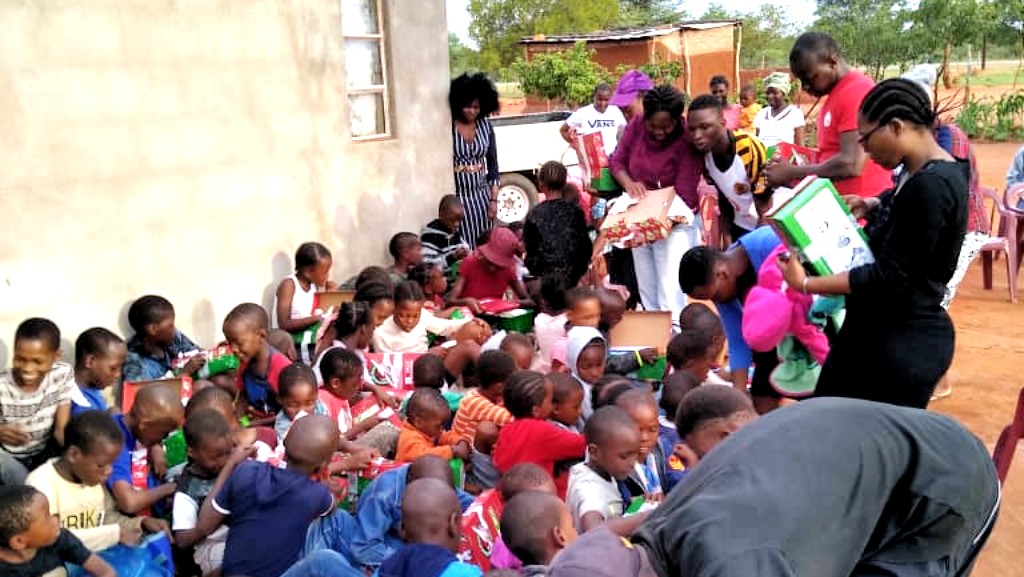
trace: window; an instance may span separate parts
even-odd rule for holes
[[[386,59],[382,21],[381,0],[342,0],[342,29],[347,80],[347,91],[349,104],[351,133],[354,140],[390,135],[389,114],[389,100]]]

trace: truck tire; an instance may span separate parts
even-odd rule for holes
[[[526,176],[516,173],[502,174],[499,186],[497,218],[502,223],[509,224],[521,221],[525,219],[530,209],[537,204],[538,191],[534,183]]]

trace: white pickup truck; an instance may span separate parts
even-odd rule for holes
[[[560,128],[571,113],[567,111],[492,117],[491,122],[494,128],[501,181],[499,193],[498,220],[508,223],[524,220],[530,208],[539,201],[536,183],[536,174],[541,165],[551,160],[560,161],[570,169],[570,181],[579,180],[572,177],[578,174],[578,160],[574,151],[561,136]]]

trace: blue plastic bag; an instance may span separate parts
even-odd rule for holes
[[[139,547],[130,547],[123,545],[117,545],[96,553],[100,557],[113,567],[119,577],[174,577],[174,568],[172,556],[171,545],[164,533],[157,533],[145,538]],[[81,566],[68,566],[68,577],[92,577],[89,573]]]

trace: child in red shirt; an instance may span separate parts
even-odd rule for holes
[[[458,277],[453,286],[448,303],[453,306],[467,306],[475,315],[483,312],[479,299],[502,299],[507,291],[511,288],[518,298],[522,307],[530,307],[534,305],[516,271],[516,251],[519,244],[518,236],[509,228],[497,227],[491,231],[489,242],[480,247],[460,264]]]
[[[235,377],[236,388],[240,392],[239,401],[243,413],[251,418],[253,425],[267,425],[273,423],[276,415],[282,409],[277,397],[279,373],[285,368],[292,364],[291,360],[268,344],[267,339],[269,328],[269,319],[265,310],[257,304],[245,303],[234,308],[225,319],[222,330],[233,353],[238,357],[240,364]]]
[[[516,465],[525,462],[537,464],[554,478],[559,497],[565,499],[568,478],[565,474],[554,477],[554,463],[573,459],[580,460],[584,458],[586,443],[583,435],[562,429],[547,420],[551,416],[553,400],[553,383],[538,372],[522,371],[511,376],[506,383],[503,394],[506,408],[516,420],[501,429],[492,457],[496,467],[504,474]]]

